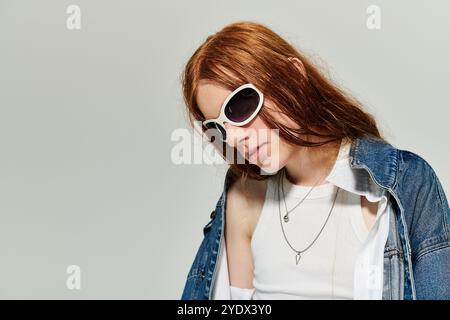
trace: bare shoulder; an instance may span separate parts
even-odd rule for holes
[[[253,276],[253,262],[251,248],[251,238],[263,204],[265,199],[266,181],[259,181],[252,179],[237,179],[230,187],[227,193],[225,213],[225,239],[227,248],[228,264],[230,280],[231,285],[243,288],[251,288]]]
[[[234,226],[238,225],[250,236],[252,235],[254,227],[255,226],[264,203],[267,185],[267,180],[244,179],[240,178],[235,181],[230,187],[227,193],[226,206],[226,219]]]
[[[252,179],[237,179],[229,188],[227,193],[225,213],[225,239],[227,250],[229,276],[231,285],[240,288],[252,288],[253,270],[253,261],[251,249],[251,240],[255,224],[259,216],[260,211],[265,198],[266,181],[259,181]]]

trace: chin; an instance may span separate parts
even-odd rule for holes
[[[275,160],[270,157],[262,161],[260,161],[256,164],[260,169],[260,174],[263,175],[272,175],[277,173],[283,166],[277,161]]]
[[[260,175],[271,175],[276,174],[279,170],[283,168],[286,163],[288,159],[286,153],[279,149],[274,153],[271,147],[267,149],[263,149],[257,158],[248,159],[249,162],[256,165],[260,168]]]

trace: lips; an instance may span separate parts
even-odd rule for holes
[[[252,157],[254,153],[257,152],[260,146],[258,146],[260,145],[256,146],[248,150],[248,156],[250,159],[251,155]]]
[[[266,144],[266,142],[265,142],[261,144],[250,149],[249,148],[248,157],[249,159],[253,157],[255,153],[259,151],[262,146]]]

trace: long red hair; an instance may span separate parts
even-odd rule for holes
[[[297,124],[299,128],[290,128],[277,122],[262,108],[259,115],[270,128],[279,129],[279,136],[292,144],[313,147],[342,139],[352,139],[356,137],[369,136],[385,140],[380,134],[374,117],[363,110],[362,104],[326,77],[306,56],[269,28],[259,23],[243,21],[230,24],[208,37],[194,53],[188,61],[182,74],[182,85],[184,100],[188,110],[190,123],[206,120],[196,102],[197,88],[200,80],[208,80],[231,91],[244,83],[252,83],[263,92],[265,99],[269,99],[285,114]],[[259,174],[260,170],[256,165],[248,163],[242,164],[230,163],[231,171],[237,176],[249,177],[260,180],[269,176]],[[287,59],[296,56],[303,64],[306,76],[298,70],[292,62]],[[300,135],[318,136],[326,139],[320,142],[313,142],[302,139]],[[224,159],[230,148],[224,144],[221,149]]]

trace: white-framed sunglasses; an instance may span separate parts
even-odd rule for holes
[[[235,126],[244,126],[254,119],[263,105],[264,98],[263,93],[256,88],[253,84],[247,83],[237,88],[226,98],[221,107],[219,116],[217,118],[203,121],[202,123],[208,130],[213,129],[217,130],[221,133],[220,138],[226,143],[227,135],[224,123],[227,122]]]

